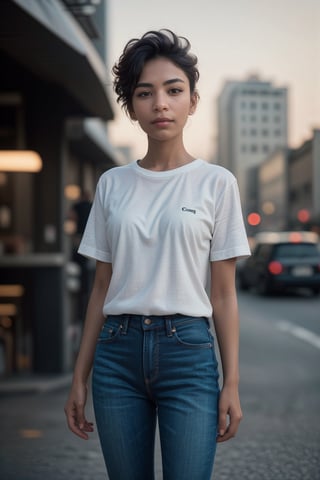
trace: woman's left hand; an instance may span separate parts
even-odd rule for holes
[[[242,418],[242,413],[241,409],[239,396],[238,387],[228,386],[224,386],[220,393],[219,408],[218,435],[217,442],[223,442],[228,440],[232,438],[236,435],[240,422]]]

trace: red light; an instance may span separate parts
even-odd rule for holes
[[[283,267],[281,263],[277,261],[273,261],[269,263],[268,268],[269,272],[274,275],[278,275],[282,273],[283,269]]]
[[[306,209],[300,209],[297,214],[298,221],[299,220],[301,223],[305,223],[309,221],[310,219],[310,212]]]
[[[301,233],[297,232],[291,232],[289,235],[289,240],[293,243],[300,243],[302,241],[302,237]]]
[[[252,226],[256,226],[260,224],[261,220],[261,217],[258,213],[252,212],[247,217],[248,224]]]

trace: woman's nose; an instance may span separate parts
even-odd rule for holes
[[[166,101],[165,97],[163,94],[159,94],[154,97],[154,110],[157,111],[163,111],[168,109],[168,105]]]

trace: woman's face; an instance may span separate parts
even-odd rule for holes
[[[131,118],[138,121],[141,127],[150,139],[162,141],[172,139],[181,135],[189,115],[195,111],[197,103],[197,95],[190,92],[190,86],[188,78],[182,69],[181,69],[169,60],[163,57],[159,57],[146,63],[143,69],[132,98],[132,109],[130,112]]]

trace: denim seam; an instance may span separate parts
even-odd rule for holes
[[[194,349],[208,349],[213,348],[213,345],[209,342],[204,343],[200,344],[194,344],[185,342],[181,339],[180,338],[179,336],[175,331],[174,338],[176,340],[176,344],[183,347]]]

